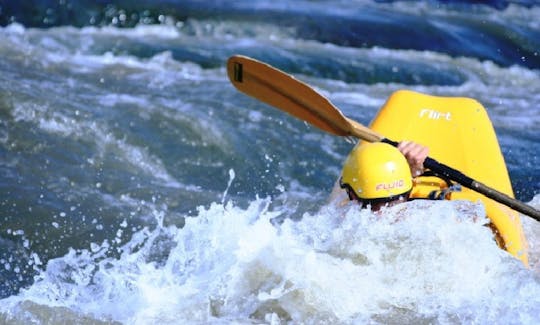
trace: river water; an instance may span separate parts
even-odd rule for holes
[[[540,8],[532,1],[494,1],[487,5],[472,5],[465,2],[315,1],[168,1],[123,1],[29,1],[22,4],[0,2],[0,322],[11,324],[152,324],[213,323],[323,324],[464,323],[537,324],[540,320],[540,223],[521,216],[530,247],[530,268],[496,247],[478,204],[461,202],[414,202],[380,217],[354,207],[338,210],[326,201],[352,143],[325,133],[236,91],[226,77],[225,62],[233,53],[251,56],[287,71],[319,90],[348,116],[367,125],[392,92],[403,88],[435,95],[472,97],[484,104],[493,122],[517,199],[540,208]]]

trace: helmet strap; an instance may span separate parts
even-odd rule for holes
[[[345,183],[342,182],[342,177],[340,177],[339,180],[339,184],[341,188],[346,190],[347,193],[350,200],[353,201],[359,201],[360,199],[357,195],[353,189],[349,184]]]

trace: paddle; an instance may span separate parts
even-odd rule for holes
[[[369,142],[382,141],[397,146],[397,142],[387,139],[359,123],[344,116],[341,111],[327,99],[308,85],[281,71],[267,64],[245,56],[236,55],[229,58],[227,65],[227,70],[230,81],[237,89],[246,94],[280,109],[329,133],[340,136],[353,136]],[[424,161],[424,166],[432,171],[513,209],[540,221],[540,212],[532,207],[473,179],[454,169],[429,157]]]

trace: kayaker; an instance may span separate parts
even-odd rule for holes
[[[413,184],[413,178],[423,173],[423,163],[428,155],[428,148],[417,143],[408,141],[403,141],[396,147],[382,142],[364,143],[355,147],[351,152],[345,162],[339,182],[339,186],[346,191],[350,200],[356,200],[364,207],[370,207],[374,212],[385,206],[390,206],[408,200]]]

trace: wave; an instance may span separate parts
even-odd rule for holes
[[[196,34],[171,26],[138,26],[133,29],[110,27],[58,27],[45,30],[28,28],[15,24],[3,28],[1,51],[5,57],[0,63],[4,71],[2,82],[12,93],[5,105],[18,120],[32,123],[50,134],[83,134],[79,140],[106,138],[102,143],[115,138],[120,147],[131,146],[137,150],[125,149],[126,153],[140,152],[131,158],[134,163],[154,160],[149,166],[139,166],[145,171],[156,171],[172,184],[175,177],[165,166],[168,162],[152,158],[152,153],[138,148],[139,134],[126,140],[120,134],[131,134],[130,125],[104,126],[93,130],[99,136],[90,136],[94,116],[108,118],[109,112],[144,123],[149,119],[167,126],[165,135],[153,125],[145,129],[172,143],[176,127],[194,131],[184,139],[186,149],[198,144],[205,148],[220,148],[226,157],[241,140],[230,134],[236,133],[221,130],[215,123],[235,125],[234,121],[245,121],[243,128],[246,132],[266,133],[278,142],[283,130],[294,134],[299,124],[289,120],[279,126],[279,131],[260,127],[261,117],[253,118],[260,110],[239,110],[232,104],[246,99],[230,90],[223,67],[227,57],[237,51],[266,61],[314,85],[336,103],[347,115],[367,124],[392,91],[405,88],[441,96],[465,96],[477,99],[486,106],[493,122],[507,148],[513,147],[536,156],[526,141],[534,143],[539,139],[535,128],[540,122],[534,107],[540,105],[538,72],[519,66],[504,67],[472,58],[456,58],[437,52],[380,48],[360,49],[297,39],[287,34],[273,35],[275,28],[263,25],[249,37],[250,25],[241,25],[236,34],[228,34],[234,25],[199,21],[192,25],[209,23],[208,34]],[[340,165],[337,159],[344,147],[331,140],[325,150],[332,160],[327,165]],[[25,99],[17,110],[8,102],[37,96],[49,97],[47,106]],[[282,112],[264,109],[264,117],[282,121]],[[67,101],[62,91],[65,86],[79,90]],[[518,173],[520,163],[509,154],[510,170]],[[334,180],[336,172],[322,166]],[[266,159],[255,158],[257,164],[267,165]],[[216,40],[228,38],[226,47]],[[243,155],[252,156],[250,151],[240,150]],[[209,90],[213,90],[213,97],[206,96]],[[226,98],[224,102],[210,98]],[[222,162],[210,166],[219,168]],[[83,118],[91,118],[88,125]],[[21,80],[18,85],[10,80]],[[186,158],[176,157],[180,162]],[[202,105],[204,109],[193,109]],[[129,109],[114,110],[121,107]]]
[[[132,28],[140,24],[171,24],[181,27],[193,19],[241,22],[255,24],[263,23],[290,29],[297,38],[354,47],[383,47],[391,49],[407,49],[442,52],[454,56],[469,56],[507,66],[515,64],[535,69],[540,68],[540,57],[538,53],[540,34],[536,21],[540,8],[533,6],[511,6],[502,11],[475,5],[454,6],[437,3],[407,2],[406,6],[401,2],[379,3],[368,1],[343,2],[339,1],[296,1],[293,7],[288,2],[263,0],[242,2],[224,1],[217,3],[194,1],[183,1],[143,2],[135,5],[124,1],[102,3],[51,4],[48,0],[22,5],[4,5],[0,26],[17,21],[28,27],[47,27],[69,25],[80,27],[92,25],[102,26],[109,25]],[[496,7],[508,1],[493,1]],[[527,4],[523,0],[515,3]]]
[[[165,212],[158,210],[152,211],[157,223],[156,229],[146,228],[136,232],[126,244],[119,246],[113,241],[92,244],[86,249],[73,249],[66,255],[49,261],[32,286],[2,301],[0,318],[9,321],[47,321],[64,317],[77,320],[90,319],[128,324],[195,322],[213,323],[232,322],[329,322],[343,324],[366,322],[382,323],[407,321],[445,323],[478,321],[532,324],[538,315],[540,284],[537,277],[508,254],[498,249],[485,222],[482,206],[464,202],[413,202],[385,210],[382,216],[352,206],[340,211],[331,205],[314,214],[306,214],[298,221],[286,219],[280,224],[273,222],[288,211],[281,209],[269,210],[270,200],[255,200],[245,209],[230,203],[212,205],[187,218],[184,228],[164,225]],[[125,220],[118,228],[119,234],[130,225]]]

